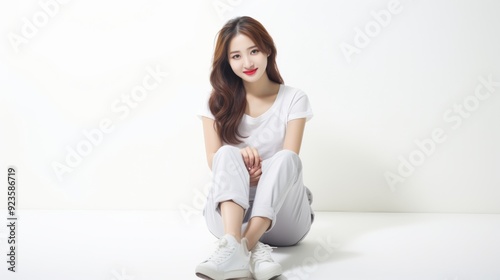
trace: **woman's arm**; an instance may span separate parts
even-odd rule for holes
[[[306,120],[304,117],[299,119],[295,119],[288,122],[287,125],[285,137],[284,142],[283,149],[290,150],[298,154],[299,154],[303,136]]]
[[[222,146],[222,142],[216,131],[214,127],[214,120],[206,117],[202,117],[204,134],[206,154],[207,162],[210,169],[212,169],[212,161],[214,156],[218,149]]]
[[[206,154],[207,162],[211,170],[213,158],[215,154],[222,145],[222,142],[213,125],[214,124],[214,120],[206,117],[202,117],[203,123],[204,134]],[[262,160],[259,155],[257,150],[251,147],[247,147],[240,150],[247,169],[251,169],[259,167]]]

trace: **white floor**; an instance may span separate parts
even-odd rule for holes
[[[275,259],[281,263],[285,272],[279,279],[368,279],[477,280],[500,279],[500,215],[413,214],[363,213],[319,213],[310,233],[299,246],[275,249]],[[18,244],[16,273],[8,272],[6,261],[0,265],[0,279],[37,280],[41,279],[60,280],[118,280],[199,279],[194,276],[194,267],[211,252],[215,239],[207,230],[203,220],[198,216],[187,219],[176,212],[153,211],[30,211],[19,211],[17,239]],[[0,228],[0,252],[5,261],[7,253],[6,227]]]

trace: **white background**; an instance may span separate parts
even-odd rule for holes
[[[315,193],[314,209],[329,211],[449,212],[500,213],[500,112],[500,85],[480,92],[490,95],[474,104],[474,92],[481,83],[479,77],[500,81],[500,1],[395,1],[398,10],[384,26],[377,24],[373,14],[388,9],[389,1],[263,1],[201,1],[75,1],[50,6],[52,14],[48,16],[39,1],[4,1],[0,6],[0,165],[4,179],[9,165],[18,167],[18,206],[23,209],[181,209],[187,217],[200,212],[210,175],[206,164],[201,123],[196,114],[205,95],[210,91],[209,76],[215,35],[228,18],[247,14],[262,22],[274,39],[278,50],[278,65],[286,84],[302,89],[308,94],[316,116],[307,124],[301,153],[305,184]],[[435,129],[441,130],[446,140],[436,144],[433,150],[414,171],[391,189],[385,177],[387,171],[397,175],[401,160],[420,153],[415,141],[429,138]],[[53,167],[54,161],[65,165],[68,151],[87,141],[83,131],[94,131],[107,118],[114,128],[103,136],[86,156],[59,180]],[[169,73],[125,116],[113,108],[113,104],[123,106],[120,96],[130,96],[154,68]],[[369,27],[372,35],[364,46],[356,45],[357,31]],[[465,99],[470,101],[464,118],[454,111],[455,104],[463,104]],[[360,47],[356,53],[347,56],[341,49],[342,43]],[[6,183],[0,193],[1,205],[6,205]],[[29,24],[37,24],[25,34]]]

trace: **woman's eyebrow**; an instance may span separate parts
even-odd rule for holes
[[[228,54],[230,54],[240,52],[239,50],[235,50],[237,51],[233,51]],[[248,48],[247,49],[247,50],[257,47],[254,45]]]

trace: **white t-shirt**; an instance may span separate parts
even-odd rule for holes
[[[231,144],[230,145],[241,148],[249,146],[256,148],[263,160],[271,157],[277,152],[283,149],[284,138],[288,121],[301,118],[306,118],[306,121],[312,118],[313,114],[307,95],[299,89],[281,84],[277,96],[272,106],[264,113],[258,117],[254,118],[246,114],[243,115],[242,120],[239,126],[239,131],[242,136],[249,136],[245,138],[240,138],[243,142],[237,145]],[[211,114],[207,100],[200,115],[213,119],[215,117]]]

